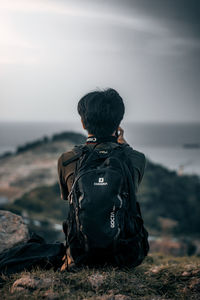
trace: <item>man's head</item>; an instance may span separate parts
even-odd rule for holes
[[[96,136],[108,136],[113,134],[118,127],[120,123],[123,118],[125,109],[123,101],[119,94],[113,89],[109,88],[109,89],[102,91],[97,91],[91,92],[87,94],[81,98],[78,104],[78,112],[81,117],[83,123],[88,132],[88,133],[92,134]]]

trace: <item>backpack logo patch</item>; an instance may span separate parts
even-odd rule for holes
[[[94,185],[108,185],[108,183],[106,182],[104,182],[104,178],[103,177],[99,177],[98,182],[94,182]]]
[[[103,154],[107,154],[109,152],[105,150],[99,150],[99,153]]]
[[[113,210],[110,215],[110,226],[111,228],[115,228],[115,213]]]

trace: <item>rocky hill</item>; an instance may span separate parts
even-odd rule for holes
[[[18,147],[15,153],[6,153],[0,157],[0,203],[12,202],[17,198],[21,197],[25,193],[39,186],[53,185],[57,180],[57,160],[61,153],[70,150],[74,144],[84,143],[85,137],[81,134],[70,132],[63,132],[65,133],[56,134],[49,138],[45,137],[40,140],[34,141]]]

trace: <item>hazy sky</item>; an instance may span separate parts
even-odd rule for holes
[[[79,98],[88,92],[98,88],[112,87],[118,90],[125,102],[126,106],[125,121],[199,121],[200,109],[200,6],[200,0],[186,0],[86,0],[0,0],[0,120],[21,121],[63,121],[78,120],[76,109]]]

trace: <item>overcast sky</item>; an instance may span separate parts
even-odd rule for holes
[[[199,121],[200,109],[200,15],[200,0],[186,0],[87,0],[12,0],[0,0],[0,120],[17,121],[65,121],[78,120],[78,115],[76,111],[77,102],[84,94],[97,88],[113,87],[121,94],[126,106],[125,121],[178,121]]]

